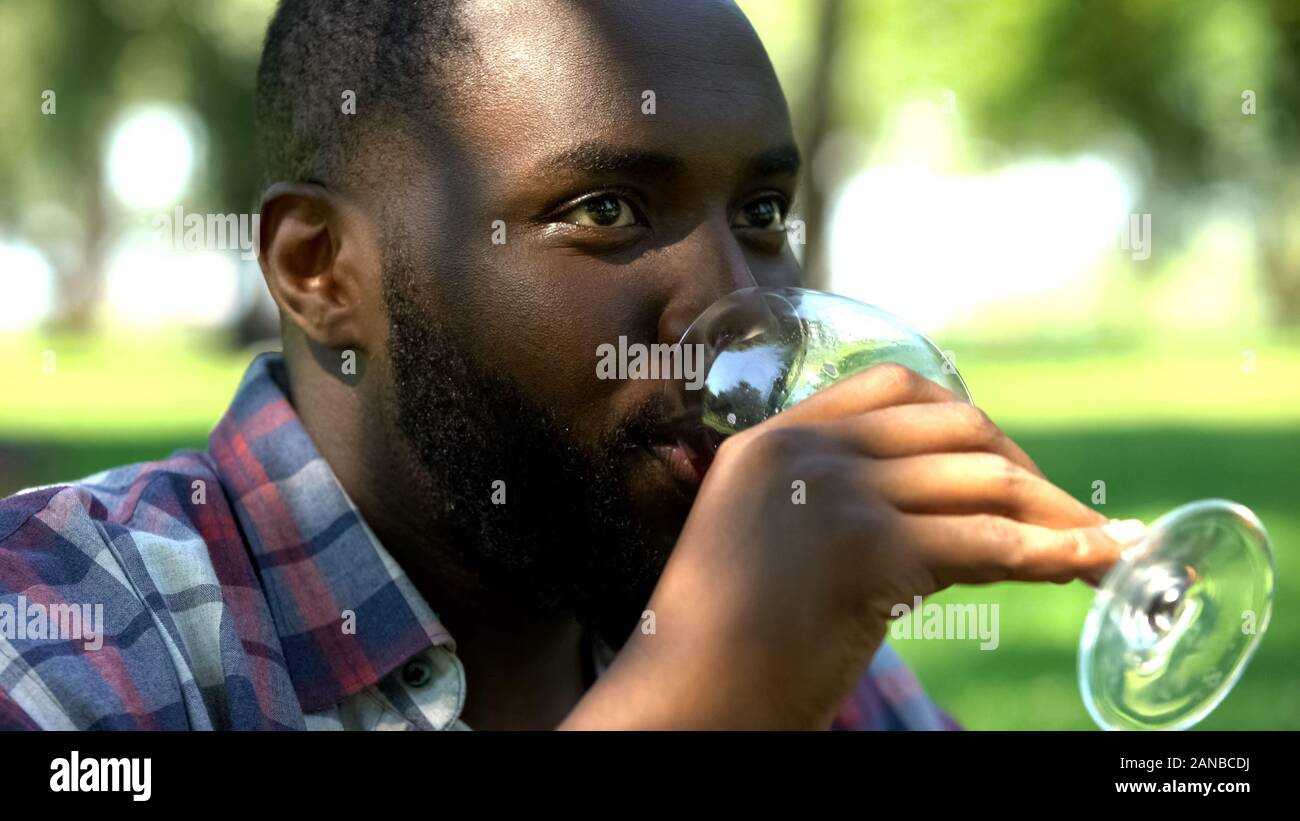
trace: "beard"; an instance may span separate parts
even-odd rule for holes
[[[636,515],[625,475],[628,458],[660,420],[660,403],[648,403],[594,445],[579,443],[552,411],[531,399],[516,382],[481,365],[447,329],[446,317],[423,305],[409,292],[413,279],[399,271],[385,271],[384,292],[390,323],[389,345],[398,427],[415,462],[424,473],[434,517],[450,539],[443,547],[484,589],[502,593],[537,613],[571,615],[609,647],[619,649],[635,627],[666,562],[676,534],[650,533]]]

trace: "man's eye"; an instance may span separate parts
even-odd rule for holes
[[[637,224],[635,213],[629,202],[624,197],[608,194],[593,197],[582,202],[562,216],[561,221],[589,227],[625,227]]]
[[[742,208],[736,219],[733,227],[751,228],[763,230],[785,231],[785,202],[781,197],[773,195],[753,201]]]

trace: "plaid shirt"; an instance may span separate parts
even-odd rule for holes
[[[466,695],[466,677],[450,634],[366,524],[311,441],[287,398],[281,357],[269,353],[254,361],[229,410],[211,434],[208,452],[181,451],[166,460],[116,468],[73,483],[30,490],[0,502],[0,728],[91,729],[469,729],[460,718]],[[896,653],[884,645],[833,726],[839,729],[949,729],[957,726],[926,697]],[[590,644],[594,676],[610,661],[608,650]]]

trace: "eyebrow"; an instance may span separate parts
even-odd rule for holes
[[[666,176],[680,173],[685,170],[685,163],[681,158],[659,152],[628,149],[597,142],[587,142],[561,152],[545,161],[544,167],[551,171],[567,171],[595,175],[623,172],[662,175]]]
[[[801,158],[798,148],[793,144],[788,144],[760,153],[751,163],[751,174],[756,177],[767,177],[781,175],[797,176],[801,166]]]
[[[543,168],[551,172],[565,171],[591,175],[625,173],[665,176],[677,175],[685,171],[686,163],[680,157],[660,152],[625,148],[598,142],[586,142],[561,152],[544,161]],[[760,153],[749,163],[750,175],[757,177],[784,175],[796,176],[801,166],[801,157],[796,145],[786,144]]]

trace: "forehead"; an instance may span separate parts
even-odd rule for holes
[[[462,19],[474,42],[473,57],[465,67],[456,121],[465,147],[501,152],[497,162],[517,162],[594,140],[629,143],[689,157],[702,151],[757,151],[790,140],[790,124],[785,101],[763,46],[736,6],[712,0],[655,0],[651,2],[564,2],[560,0],[511,0],[468,3]],[[647,113],[651,94],[654,113]]]

